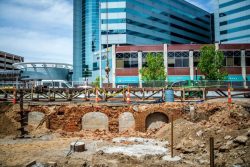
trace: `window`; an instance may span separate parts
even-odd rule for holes
[[[246,51],[245,53],[245,57],[246,61],[244,62],[246,62],[246,66],[250,66],[250,51]]]
[[[245,1],[247,0],[233,0],[231,1],[219,4],[219,8],[222,8],[227,7],[233,5],[234,5],[241,2]]]
[[[93,65],[93,71],[99,70],[99,67],[97,62],[94,62]]]
[[[168,67],[174,67],[175,65],[174,52],[168,52]]]
[[[65,83],[61,83],[62,88],[67,88],[68,87]]]
[[[225,58],[224,63],[225,66],[230,67],[241,66],[241,52],[239,51],[224,51],[223,53]]]
[[[189,67],[189,52],[169,52],[168,55],[168,67]]]
[[[123,54],[121,53],[117,53],[116,56],[116,68],[124,68],[123,58]]]
[[[135,52],[131,52],[133,53],[117,53],[116,56],[116,68],[137,68],[138,66],[138,54]]]
[[[54,87],[59,87],[59,82],[53,82],[54,86],[53,84]]]
[[[200,56],[200,52],[195,51],[194,53],[193,51],[193,59],[194,67],[197,67],[199,62]]]
[[[237,13],[248,10],[250,7],[250,5],[247,5],[245,6],[231,10],[226,12],[222,13],[219,14],[219,17],[223,17],[229,15]]]
[[[245,25],[247,26],[243,26],[235,28],[234,28],[227,30],[220,31],[221,36],[223,34],[227,34],[236,32],[250,29],[250,25]]]

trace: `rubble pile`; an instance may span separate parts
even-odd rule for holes
[[[183,159],[184,162],[194,166],[209,165],[209,138],[214,136],[215,144],[215,155],[216,157],[215,162],[217,166],[231,166],[235,165],[248,166],[250,165],[250,142],[249,138],[250,128],[250,116],[249,112],[245,110],[245,108],[237,104],[217,103],[209,104],[205,103],[195,105],[196,110],[194,119],[192,119],[188,113],[184,118],[185,119],[180,119],[174,122],[174,143],[176,152],[185,155]],[[170,140],[170,125],[168,124],[157,132],[154,136],[157,138]]]
[[[60,136],[68,138],[73,137],[79,137],[83,139],[103,140],[111,141],[113,138],[118,137],[128,137],[133,136],[146,138],[149,137],[153,137],[151,136],[157,132],[157,130],[156,129],[145,132],[147,133],[141,132],[140,132],[132,130],[127,130],[123,132],[116,133],[112,133],[108,131],[104,130],[101,130],[97,129],[93,131],[94,130],[83,130],[76,132],[67,132],[60,129],[54,132],[57,133],[60,135]]]

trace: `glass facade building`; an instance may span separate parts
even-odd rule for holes
[[[84,74],[83,72],[86,67],[91,70],[93,75],[99,68],[98,61],[94,58],[93,53],[99,50],[100,47],[104,48],[113,44],[120,45],[137,45],[160,44],[166,43],[169,44],[211,43],[212,37],[211,15],[207,12],[183,0],[74,0],[74,57],[73,61],[74,71],[74,80],[82,80]],[[131,62],[124,61],[124,66],[135,66],[133,59],[137,59],[132,55]],[[185,65],[186,62],[179,62]]]
[[[73,32],[73,64],[74,68],[73,69],[74,71],[73,80],[77,81],[78,80],[82,80],[86,75],[88,76],[92,74],[90,73],[86,73],[86,71],[92,71],[93,67],[93,60],[92,56],[94,52],[99,50],[99,36],[100,38],[99,31],[99,13],[100,15],[99,8],[99,0],[74,0],[74,14],[73,27],[74,25]]]
[[[216,4],[215,17],[215,40],[222,43],[250,43],[250,0],[216,0],[217,6]]]

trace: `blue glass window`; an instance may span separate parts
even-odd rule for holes
[[[222,8],[233,5],[237,3],[239,3],[247,0],[233,0],[225,3],[220,4],[219,7],[220,8]]]
[[[222,13],[219,14],[219,17],[223,17],[229,15],[241,12],[247,10],[249,10],[250,9],[250,5],[246,5],[248,6],[244,6],[230,11]]]
[[[226,42],[227,41],[241,39],[250,37],[250,35],[245,35],[243,36],[242,36],[231,38],[221,40],[221,42]]]
[[[232,33],[236,32],[250,29],[250,25],[247,25],[245,26],[234,28],[227,30],[220,31],[220,33],[221,35],[226,34]]]
[[[220,21],[220,26],[221,26],[234,23],[246,20],[250,19],[250,15],[246,15],[246,16],[241,17],[229,20],[221,22]]]
[[[108,10],[105,8],[106,9],[101,9],[101,13],[106,13],[107,11],[110,13],[124,12],[127,10],[124,8],[108,8]]]

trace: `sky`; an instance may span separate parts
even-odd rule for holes
[[[3,51],[18,55],[23,56],[26,62],[33,62],[35,61],[68,63],[72,64],[73,58],[73,0],[0,0],[0,50]],[[187,0],[187,1],[200,7],[210,12],[213,12],[214,5],[213,4],[215,0]]]

